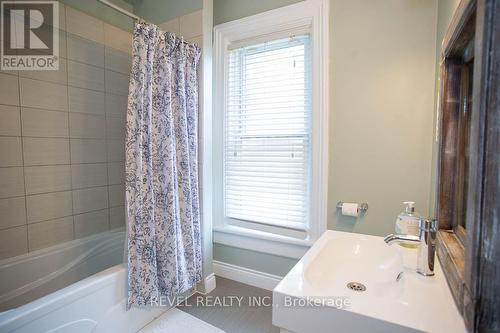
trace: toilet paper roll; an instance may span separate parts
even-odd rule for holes
[[[342,208],[342,215],[351,216],[357,217],[359,215],[358,204],[356,203],[343,203]]]

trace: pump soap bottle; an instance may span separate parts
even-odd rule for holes
[[[407,201],[402,203],[405,205],[405,210],[398,215],[395,226],[395,232],[398,234],[406,234],[418,236],[419,234],[419,224],[420,214],[415,212],[415,202]],[[406,244],[400,243],[401,246],[408,248],[416,248],[419,246],[416,244]]]

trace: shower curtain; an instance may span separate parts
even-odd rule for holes
[[[198,87],[197,66],[200,56],[200,48],[171,33],[162,32],[154,25],[138,21],[134,31],[132,68],[129,87],[126,142],[126,191],[127,213],[128,293],[127,307],[150,305],[163,296],[175,296],[194,287],[202,278],[202,266],[198,182],[198,141]]]

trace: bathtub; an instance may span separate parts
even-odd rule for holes
[[[65,244],[52,248],[5,260],[0,263],[0,304],[4,309],[11,308],[0,313],[0,332],[5,333],[10,332],[25,333],[42,332],[60,333],[115,332],[135,332],[162,314],[167,308],[135,309],[125,312],[125,269],[122,263],[124,232],[108,232]]]

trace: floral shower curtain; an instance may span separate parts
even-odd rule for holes
[[[192,288],[201,280],[202,268],[197,158],[198,154],[198,89],[197,66],[200,56],[200,49],[172,33],[161,32],[155,25],[139,22],[134,29],[132,73],[130,78],[127,117],[126,154],[126,191],[127,209],[128,295],[127,307],[151,305],[158,297],[177,295]]]

